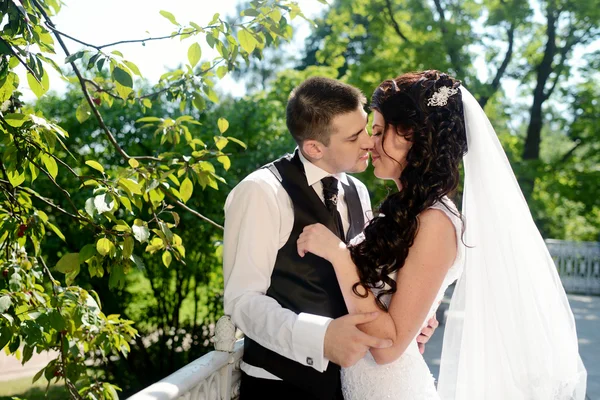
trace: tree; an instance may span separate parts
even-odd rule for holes
[[[368,95],[382,81],[408,71],[430,69],[448,71],[458,77],[483,106],[504,145],[539,228],[549,237],[588,240],[598,237],[597,210],[589,205],[597,201],[598,180],[594,180],[596,167],[582,161],[578,155],[593,149],[599,139],[595,132],[592,115],[589,111],[596,100],[589,89],[598,83],[597,53],[586,53],[586,45],[598,39],[598,2],[494,0],[480,2],[440,0],[429,2],[406,0],[347,1],[336,0],[307,40],[307,52],[299,69],[315,64],[330,66],[338,71],[337,77],[360,88]],[[505,92],[505,83],[517,86],[517,93]],[[574,63],[573,56],[575,50],[584,55]],[[580,77],[591,83],[585,87],[579,84]],[[547,156],[540,157],[540,149],[547,149]],[[585,139],[579,138],[575,132],[585,133]],[[566,225],[560,218],[574,221]]]
[[[195,107],[200,113],[218,100],[213,84],[236,67],[242,58],[247,62],[265,48],[289,39],[293,33],[287,19],[303,14],[294,2],[254,0],[235,23],[224,22],[217,13],[205,27],[191,21],[189,26],[180,24],[174,15],[166,11],[160,13],[175,25],[175,31],[162,37],[120,41],[101,45],[83,42],[56,29],[51,18],[60,11],[60,2],[53,0],[24,0],[20,2],[0,2],[0,11],[7,21],[0,36],[0,146],[1,152],[0,257],[0,347],[19,357],[25,362],[36,352],[54,349],[60,354],[35,376],[64,382],[71,398],[118,398],[118,386],[102,380],[103,375],[88,373],[84,360],[105,364],[113,355],[128,356],[131,341],[138,337],[132,321],[102,312],[100,298],[95,291],[75,285],[83,266],[92,278],[107,275],[109,288],[120,291],[128,283],[127,277],[133,270],[146,267],[140,253],[142,249],[165,267],[186,263],[186,248],[179,232],[180,218],[175,207],[218,229],[220,225],[187,204],[197,186],[217,189],[224,180],[217,172],[215,163],[229,169],[231,160],[223,150],[230,143],[244,144],[236,138],[227,136],[228,121],[220,118],[210,132],[210,142],[200,139],[194,127],[201,125],[193,115],[183,113]],[[80,123],[94,124],[107,143],[105,147],[120,157],[112,163],[100,162],[92,156],[99,148],[84,154],[85,162],[74,155],[69,145],[69,134],[58,121],[21,102],[19,90],[21,83],[14,69],[20,65],[27,69],[27,84],[38,97],[44,96],[50,85],[46,68],[51,67],[68,79],[54,58],[56,44],[68,55],[65,61],[72,69],[82,97],[74,113]],[[220,54],[214,60],[201,62],[201,46],[195,41],[188,49],[188,62],[184,67],[167,73],[149,91],[135,85],[133,76],[140,76],[139,69],[117,50],[107,50],[119,44],[172,39],[203,39]],[[101,107],[118,107],[124,112],[134,106],[149,114],[159,98],[171,102],[181,114],[175,119],[168,114],[138,118],[141,129],[149,129],[156,143],[149,149],[123,146],[122,135],[105,122]],[[85,232],[92,240],[82,246],[74,246],[71,234],[68,239],[55,224],[58,215],[70,218],[73,229]],[[56,237],[66,243],[56,263],[50,263],[46,243]],[[72,54],[64,41],[65,36],[81,44],[84,48]],[[52,184],[59,197],[50,197],[38,189]],[[69,191],[64,188],[64,179],[78,183],[77,189]],[[65,276],[59,280],[54,276],[57,272]]]
[[[544,104],[550,99],[561,80],[565,80],[569,73],[569,61],[576,46],[583,46],[600,37],[600,14],[597,2],[577,2],[549,0],[541,3],[543,13],[546,19],[545,25],[538,25],[534,31],[536,36],[531,38],[530,44],[527,48],[528,60],[534,67],[529,76],[534,80],[533,99],[530,110],[530,115],[523,153],[523,160],[539,161],[540,154],[541,134],[544,123],[543,110]],[[532,190],[533,181],[525,180],[525,190],[527,196]],[[546,43],[542,45],[537,37],[543,37]]]

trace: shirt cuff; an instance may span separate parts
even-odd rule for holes
[[[309,366],[320,372],[326,371],[329,362],[324,355],[324,340],[326,331],[329,324],[332,320],[331,318],[305,313],[300,313],[293,327],[292,336],[293,353],[296,361],[306,366]]]

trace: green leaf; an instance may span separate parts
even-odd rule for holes
[[[222,134],[227,130],[229,126],[229,122],[224,118],[219,118],[218,121],[218,127],[221,134]]]
[[[30,73],[27,73],[27,80],[31,89],[35,95],[39,98],[49,90],[50,85],[49,78],[46,72],[42,70],[42,77],[39,83],[36,78]]]
[[[103,397],[104,397],[108,400],[119,400],[119,397],[116,390],[115,391],[115,386],[109,383],[105,382],[102,383],[103,389]]]
[[[138,67],[132,62],[124,60],[123,63],[135,74],[141,77],[142,76],[140,71]]]
[[[11,340],[13,335],[11,329],[7,326],[3,326],[1,327],[0,328],[0,350],[4,349],[4,348]]]
[[[94,202],[95,198],[88,198],[86,201],[85,206],[85,210],[92,218],[96,214],[96,210]]]
[[[189,199],[191,196],[193,192],[193,185],[190,179],[189,178],[185,178],[181,184],[180,189],[179,189],[183,202],[186,203]]]
[[[102,194],[94,197],[94,205],[98,213],[101,214],[107,212],[111,212],[115,206],[115,201],[111,195],[107,193]]]
[[[139,163],[136,159],[132,158],[131,157],[128,161],[128,163],[132,168],[136,168],[139,167]]]
[[[12,304],[12,300],[10,296],[6,295],[1,297],[0,298],[0,313],[2,313],[6,312],[10,308]]]
[[[169,251],[165,251],[164,253],[163,251],[162,258],[163,264],[168,268],[170,265],[172,261],[172,256],[170,252]]]
[[[258,10],[251,8],[249,8],[242,11],[241,15],[246,16],[256,17],[256,16],[260,15],[260,12]]]
[[[238,39],[242,48],[248,53],[252,53],[258,43],[258,42],[255,38],[250,32],[245,29],[243,29],[238,32]]]
[[[131,179],[127,178],[123,178],[118,181],[119,185],[120,185],[128,190],[133,194],[136,194],[141,195],[142,193],[141,187],[138,183]]]
[[[142,259],[136,255],[134,253],[130,258],[134,263],[140,270],[144,268],[145,268],[145,266]]]
[[[226,137],[220,136],[214,136],[214,140],[218,150],[222,150],[228,143],[228,139]]]
[[[219,103],[219,99],[217,95],[212,88],[211,88],[207,86],[203,89],[206,94],[209,100],[215,103]]]
[[[115,85],[117,93],[122,99],[128,99],[131,94],[133,93],[133,89],[124,85],[123,85],[116,81]]]
[[[79,255],[79,262],[81,263],[86,261],[96,255],[96,247],[92,244],[87,244],[80,250]]]
[[[135,219],[133,224],[132,229],[135,239],[139,241],[141,243],[143,243],[147,241],[150,235],[148,227],[148,224],[144,221],[140,219]]]
[[[280,9],[275,8],[269,15],[271,19],[272,19],[276,22],[279,23],[279,20],[280,22],[282,16],[280,11],[278,10]]]
[[[227,137],[228,140],[233,142],[239,145],[245,149],[247,149],[247,145],[243,142],[240,140],[233,137]]]
[[[113,79],[120,84],[124,86],[129,88],[133,88],[133,81],[131,76],[128,72],[118,66],[114,68],[112,75]]]
[[[32,384],[39,380],[43,374],[45,370],[45,367],[36,373],[32,380]]]
[[[225,66],[221,66],[217,68],[217,73],[216,71],[217,76],[221,79],[228,73],[228,68]]]
[[[204,99],[199,93],[195,93],[193,97],[193,104],[199,111],[203,111],[206,107],[206,103]]]
[[[49,174],[55,179],[58,173],[58,167],[57,163],[54,158],[48,155],[43,155],[42,158],[44,164]]]
[[[49,222],[46,225],[62,240],[65,242],[66,242],[66,238],[65,237],[62,233],[56,226]]]
[[[36,180],[39,175],[39,169],[34,165],[30,163],[29,166],[31,177],[31,183],[32,183]]]
[[[91,109],[88,103],[84,99],[80,104],[76,110],[76,118],[80,124],[86,121],[91,115]]]
[[[23,114],[17,113],[9,113],[5,114],[4,118],[7,124],[13,127],[18,127],[22,126],[25,122],[29,120],[28,116]]]
[[[82,58],[84,56],[85,52],[86,51],[79,51],[77,52],[72,54],[65,58],[65,64],[73,62],[78,59]]]
[[[129,236],[124,237],[123,246],[123,258],[128,260],[131,256],[133,252],[134,248],[134,241],[133,237]]]
[[[172,13],[162,10],[160,11],[160,15],[161,15],[166,18],[172,23],[179,26],[179,24],[176,20],[174,15]]]
[[[7,173],[8,178],[10,182],[13,187],[16,187],[22,184],[25,180],[26,176],[24,172],[20,173],[16,170],[8,170]]]
[[[0,80],[0,102],[3,102],[9,99],[14,91],[18,88],[19,84],[19,79],[17,74],[13,72],[9,72],[7,76]]]
[[[156,117],[145,117],[141,118],[140,117],[137,121],[136,119],[136,123],[141,122],[162,122],[163,120],[163,119]]]
[[[25,345],[23,348],[22,362],[21,360],[22,365],[23,365],[28,361],[30,360],[33,354],[34,348],[34,347],[29,345]]]
[[[96,161],[92,160],[89,160],[85,162],[85,164],[98,171],[102,173],[104,173],[104,169],[101,164]]]
[[[79,257],[79,253],[67,253],[58,261],[55,267],[57,271],[66,274],[73,272],[80,264]]]
[[[189,47],[188,52],[188,59],[192,68],[196,66],[196,64],[200,61],[201,57],[201,48],[199,44],[198,43],[194,43]]]
[[[231,162],[228,156],[224,155],[217,157],[217,161],[221,162],[223,166],[226,171],[230,168],[231,164]]]
[[[96,248],[97,251],[100,255],[105,256],[110,253],[110,249],[112,244],[109,239],[105,238],[102,238],[97,241]]]

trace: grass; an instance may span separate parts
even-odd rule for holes
[[[43,377],[38,380],[35,384],[32,384],[32,377],[27,377],[4,382],[0,382],[0,400],[10,400],[14,396],[22,399],[33,400],[41,399],[58,400],[62,400],[68,398],[67,392],[63,386],[51,384],[47,397],[46,394],[47,380]]]

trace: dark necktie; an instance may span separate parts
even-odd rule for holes
[[[340,214],[337,208],[338,196],[338,180],[333,177],[326,177],[321,180],[323,187],[323,193],[326,207],[331,214],[333,218],[341,239],[345,242],[345,235],[343,226]]]

